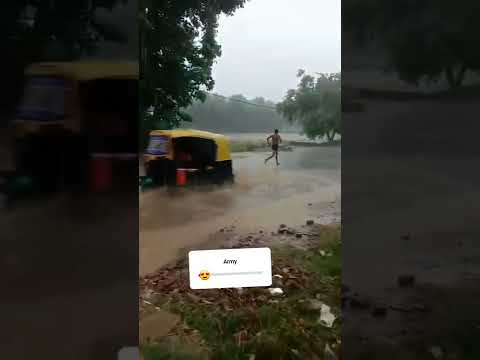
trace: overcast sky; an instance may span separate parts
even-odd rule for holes
[[[214,92],[228,96],[240,93],[249,98],[261,96],[274,101],[280,101],[288,89],[296,87],[297,82],[296,73],[298,69],[303,68],[310,72],[338,72],[341,68],[341,0],[248,0],[243,9],[238,9],[232,17],[220,17],[218,40],[222,47],[222,54],[213,68],[213,73],[216,84]]]

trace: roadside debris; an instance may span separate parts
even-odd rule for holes
[[[332,350],[328,343],[326,345],[325,343],[324,355],[324,359],[327,360],[337,360],[337,356],[336,355]]]
[[[291,351],[296,357],[300,357],[301,356],[300,352],[296,349],[291,349]]]
[[[422,304],[415,304],[413,305],[413,309],[414,311],[423,312],[427,312],[428,310],[426,306]]]
[[[404,312],[427,312],[428,310],[426,306],[421,304],[414,304],[410,306],[402,304],[394,304],[389,306],[389,308],[395,311]]]
[[[306,222],[306,225],[310,226],[314,225],[314,220],[310,219],[309,218]]]
[[[387,310],[388,310],[386,306],[380,305],[376,305],[378,306],[375,306],[372,312],[372,315],[375,317],[385,317],[387,314]]]
[[[409,274],[402,274],[404,275],[399,275],[397,278],[397,282],[400,287],[406,287],[413,286],[415,283],[415,278],[413,275]]]
[[[323,303],[320,301],[316,299],[313,299],[309,301],[307,306],[308,310],[317,311],[322,309],[322,307]]]
[[[405,312],[409,312],[411,309],[407,306],[399,304],[395,304],[397,305],[390,305],[390,309],[395,310],[393,311]]]
[[[435,359],[439,360],[443,358],[444,357],[444,353],[442,349],[443,348],[441,348],[437,346],[433,346],[430,350],[430,352]]]
[[[145,303],[146,301],[151,299],[154,293],[153,294],[153,290],[149,289],[147,289],[143,295],[144,301]]]
[[[350,301],[350,305],[352,308],[361,309],[366,309],[370,308],[372,304],[370,300],[370,299],[361,296],[357,294],[353,294],[353,296],[349,297],[348,297]]]
[[[274,275],[272,281],[272,285],[278,288],[282,288],[284,285],[283,281],[283,277],[280,275]]]
[[[139,337],[142,342],[150,342],[163,337],[167,335],[169,331],[179,324],[181,320],[178,315],[163,311],[158,311],[157,313],[151,314],[142,320],[139,325]]]
[[[280,288],[270,288],[268,289],[271,295],[276,296],[282,295],[284,293],[282,289]]]
[[[333,324],[336,319],[335,315],[332,313],[330,308],[328,305],[322,304],[321,307],[320,312],[321,312],[319,320],[320,324],[321,324],[326,327],[330,328],[334,325]]]

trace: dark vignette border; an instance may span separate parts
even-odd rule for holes
[[[52,359],[117,359],[117,353],[122,346],[138,346],[138,178],[137,167],[126,179],[121,191],[111,194],[96,195],[81,193],[59,192],[29,197],[14,203],[10,209],[0,209],[0,238],[2,246],[0,257],[2,292],[0,299],[0,316],[2,324],[0,332],[0,357],[7,359],[47,358]],[[12,114],[22,90],[24,68],[29,49],[11,48],[9,38],[2,39],[3,59],[2,104],[0,162],[2,177],[16,168],[12,160]],[[98,18],[109,28],[120,27],[126,37],[123,43],[100,42],[93,60],[122,61],[137,61],[138,55],[137,0],[130,0],[110,11],[106,10],[98,13]],[[136,133],[128,147],[138,149]],[[131,98],[133,106],[138,108],[138,93]],[[37,156],[41,159],[44,153],[42,149]]]
[[[478,145],[480,98],[480,76],[469,70],[462,87],[450,90],[441,82],[428,92],[399,80],[397,74],[384,71],[392,51],[403,61],[412,61],[410,65],[425,64],[428,70],[435,66],[436,59],[428,58],[429,50],[412,54],[402,53],[402,41],[415,42],[415,27],[422,26],[422,21],[434,24],[441,4],[432,6],[431,2],[397,2],[394,9],[392,2],[363,2],[364,6],[356,7],[360,2],[346,0],[342,2],[342,91],[343,113],[342,158],[343,311],[342,359],[431,359],[435,358],[474,359],[480,356],[474,340],[480,337],[480,313],[478,306],[480,277],[479,214],[479,149]],[[393,30],[396,36],[390,37],[378,31],[360,41],[360,29],[374,21],[392,21],[408,13],[409,7],[418,8],[416,14],[403,19],[408,25]],[[450,5],[454,12],[468,18],[474,3]],[[455,17],[444,16],[440,27],[446,34],[456,27]],[[465,37],[454,36],[452,46],[472,46]],[[385,40],[380,45],[375,39]]]

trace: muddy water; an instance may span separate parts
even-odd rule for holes
[[[280,153],[281,166],[277,167],[274,162],[264,165],[263,160],[269,154],[257,153],[246,153],[238,154],[234,157],[235,185],[229,187],[213,188],[183,189],[174,193],[161,189],[140,194],[140,275],[154,271],[177,257],[181,249],[194,248],[211,240],[221,227],[234,225],[239,233],[262,230],[268,231],[276,229],[280,223],[296,225],[304,223],[306,218],[313,218],[320,222],[326,223],[340,220],[340,148],[330,147],[302,148],[298,147],[292,152]]]

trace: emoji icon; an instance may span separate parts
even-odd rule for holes
[[[210,277],[210,272],[206,270],[202,270],[201,272],[200,270],[199,277],[203,280],[208,280]]]

